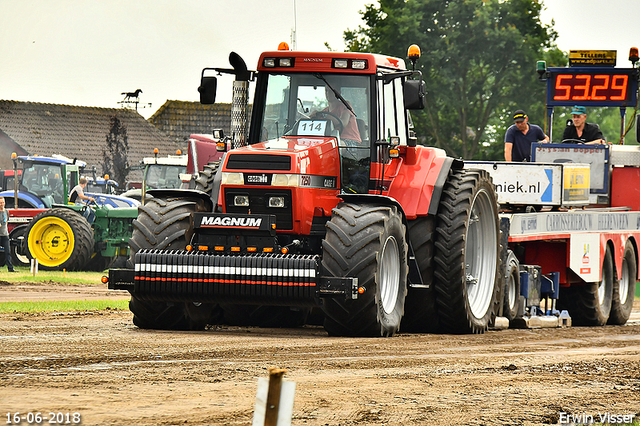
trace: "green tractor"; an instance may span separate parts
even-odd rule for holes
[[[84,163],[62,157],[14,156],[14,167],[17,171],[17,161],[22,163],[22,179],[16,189],[5,195],[7,206],[15,206],[10,211],[10,222],[12,216],[33,218],[13,232],[12,237],[19,248],[15,251],[16,265],[27,265],[30,259],[37,259],[40,269],[51,270],[103,270],[117,261],[125,262],[129,254],[128,241],[133,231],[132,222],[137,217],[139,202],[129,198],[108,194],[84,193],[97,200],[92,206],[69,203],[69,193],[79,182]]]

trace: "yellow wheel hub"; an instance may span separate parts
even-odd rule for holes
[[[73,232],[71,228],[67,222],[60,218],[51,216],[43,218],[37,221],[32,227],[28,236],[28,248],[33,258],[37,259],[39,263],[44,266],[53,267],[63,264],[72,255],[75,243]]]

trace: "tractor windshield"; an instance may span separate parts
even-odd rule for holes
[[[155,189],[176,189],[181,187],[182,183],[180,178],[180,174],[186,173],[186,166],[176,165],[154,164],[150,164],[146,173],[146,186]]]
[[[47,207],[51,207],[53,203],[60,204],[64,204],[64,193],[63,182],[61,178],[62,171],[60,166],[53,164],[24,163],[24,165],[20,189],[31,193],[39,197]]]
[[[336,137],[339,143],[343,175],[343,190],[350,192],[368,192],[369,168],[371,154],[369,130],[371,113],[370,108],[370,76],[360,75],[289,73],[291,74],[269,74],[262,114],[260,141],[273,140],[284,136],[329,137]],[[360,176],[359,182],[347,185],[347,177],[355,174]]]

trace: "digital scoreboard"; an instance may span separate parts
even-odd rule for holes
[[[638,69],[634,68],[573,67],[568,68],[547,68],[547,106],[571,106],[575,105],[590,106],[609,106],[634,107],[637,101],[638,81]]]

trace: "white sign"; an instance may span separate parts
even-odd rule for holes
[[[297,135],[305,135],[324,136],[327,124],[327,120],[301,120],[298,124]]]
[[[498,198],[499,204],[528,205],[561,205],[562,164],[546,164],[499,162],[481,162],[465,161],[465,169],[480,169],[485,170],[491,175]]]
[[[595,282],[600,281],[600,234],[596,233],[586,233],[584,234],[572,234],[570,241],[570,268],[586,282]]]

